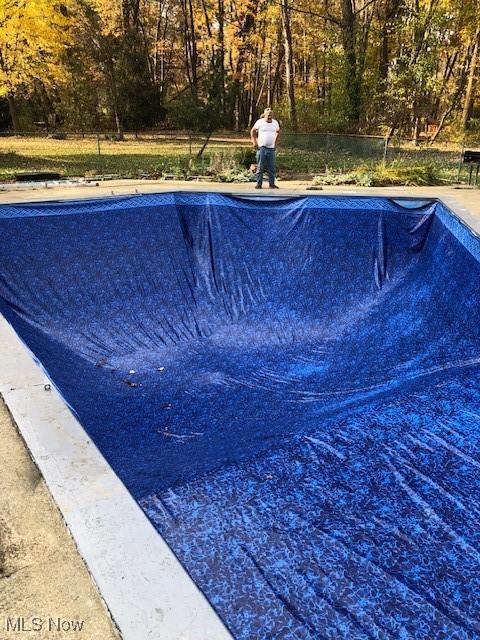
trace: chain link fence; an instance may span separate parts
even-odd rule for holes
[[[379,136],[334,134],[334,133],[289,133],[282,134],[281,146],[295,153],[304,152],[310,153],[314,164],[318,166],[323,162],[325,172],[347,172],[361,165],[371,166],[378,163],[383,163],[388,166],[403,165],[434,165],[449,181],[464,181],[468,178],[469,167],[464,165],[462,161],[465,144],[459,143],[439,143],[431,144],[425,140],[415,143],[409,139],[397,137],[388,138]],[[469,147],[480,149],[480,142],[470,142]]]
[[[156,130],[137,132],[126,132],[122,141],[116,132],[50,132],[24,132],[21,137],[4,134],[0,134],[0,180],[12,179],[17,171],[53,170],[67,176],[140,177],[184,177],[201,176],[234,179],[242,176],[246,178],[255,159],[248,132],[221,131],[208,135],[199,132]],[[449,182],[468,182],[470,167],[461,161],[465,146],[459,143],[429,145],[427,140],[415,145],[411,140],[395,137],[389,140],[381,136],[351,135],[328,133],[296,133],[281,131],[277,161],[280,174],[286,178],[307,178],[315,175],[347,173],[359,167],[376,165],[395,166],[432,165]],[[469,143],[468,148],[480,148],[479,144]]]

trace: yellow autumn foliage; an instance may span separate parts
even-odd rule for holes
[[[69,2],[56,3],[49,0],[0,0],[0,96],[15,95],[20,88],[27,90],[35,79],[40,79],[46,86],[59,72],[59,66],[69,44],[69,25],[70,19]]]

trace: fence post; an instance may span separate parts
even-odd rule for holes
[[[458,164],[457,179],[457,183],[461,182],[460,181],[460,176],[462,164],[463,157],[465,145],[465,140],[463,140],[462,143],[461,151]]]
[[[329,171],[329,156],[330,148],[329,141],[330,141],[329,137],[329,133],[327,131],[325,138],[325,159],[326,173],[330,172]]]
[[[97,143],[98,163],[98,169],[100,173],[101,171],[101,152],[100,139],[100,135],[101,134],[97,133]]]
[[[389,136],[388,131],[385,136],[384,144],[383,157],[383,164],[386,165],[388,149],[389,141]]]

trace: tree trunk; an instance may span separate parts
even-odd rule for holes
[[[379,74],[379,78],[382,83],[386,82],[388,70],[389,64],[389,39],[388,30],[386,29],[386,25],[384,25],[382,34],[380,50]]]
[[[387,148],[390,143],[397,128],[397,122],[393,122],[390,126],[386,135],[385,142],[385,144]]]
[[[192,69],[193,95],[196,100],[198,94],[198,58],[197,45],[195,25],[195,19],[193,7],[192,0],[188,0],[188,4],[190,23],[191,45],[191,71]]]
[[[293,49],[290,16],[290,10],[288,6],[288,0],[282,0],[282,18],[284,38],[285,56],[286,80],[287,95],[289,111],[290,123],[293,130],[297,132],[298,126],[296,109],[295,90],[294,68],[293,53]]]
[[[267,79],[267,106],[271,106],[272,100],[272,51],[270,47],[268,56]]]
[[[218,11],[217,15],[218,27],[219,57],[220,85],[222,114],[225,119],[226,113],[225,79],[225,38],[224,31],[225,15],[224,0],[218,0]]]
[[[118,90],[113,60],[107,60],[107,72],[109,80],[112,103],[112,107],[118,139],[124,141],[124,136],[123,124],[120,111],[119,102]]]
[[[413,111],[414,113],[413,130],[413,134],[412,136],[414,145],[418,147],[420,133],[421,119],[418,113],[417,112],[417,105],[414,105]]]
[[[448,56],[447,57],[440,87],[431,107],[431,111],[430,115],[431,119],[436,121],[438,120],[440,107],[445,93],[449,87],[450,80],[458,58],[459,53],[458,49]]]
[[[14,133],[17,136],[20,132],[20,124],[17,111],[16,105],[15,98],[13,94],[8,94],[7,97],[8,105]]]
[[[277,58],[276,65],[271,88],[271,100],[267,106],[273,107],[274,97],[280,93],[279,89],[281,81],[281,69],[284,57],[284,50],[282,32],[282,28],[280,24],[279,26],[277,38]]]
[[[359,126],[360,118],[360,81],[357,66],[357,58],[355,46],[356,32],[356,21],[353,7],[352,0],[342,0],[342,44],[345,56],[346,70],[346,77],[345,77],[347,97],[347,114],[350,130],[357,131]]]
[[[207,136],[205,141],[200,149],[197,154],[197,158],[203,157],[202,156],[204,151],[208,144],[213,133],[213,131],[209,131],[207,134]]]
[[[473,49],[470,61],[470,65],[467,84],[462,115],[462,129],[467,131],[469,120],[473,107],[476,70],[480,40],[480,30],[477,31],[474,37],[474,42]]]
[[[264,90],[267,78],[267,74],[265,74],[264,59],[266,40],[264,29],[260,26],[260,31],[263,35],[260,46],[257,44],[252,60],[251,69],[251,74],[252,78],[250,84],[251,89],[249,114],[248,123],[248,129],[252,126],[256,120],[256,113],[264,92]]]
[[[169,24],[168,13],[167,15],[164,24],[162,39],[163,39],[161,55],[160,72],[160,76],[161,98],[163,104],[165,102],[165,98],[167,94],[167,90],[168,70],[170,69],[172,58],[173,52],[173,48],[170,48],[167,59],[165,56],[165,52],[163,47],[163,43],[167,42],[167,36]]]
[[[380,30],[381,34],[379,69],[379,78],[383,85],[387,79],[388,70],[390,62],[390,34],[402,5],[401,0],[386,0],[385,8],[384,12],[383,23]]]
[[[469,52],[468,49],[464,58],[460,75],[457,84],[455,93],[451,99],[450,99],[448,107],[442,115],[440,119],[439,125],[435,133],[430,140],[430,145],[435,142],[451,115],[455,110],[460,99],[465,89],[465,85],[467,80]]]
[[[240,126],[241,93],[243,84],[243,75],[245,66],[247,61],[248,47],[248,39],[255,27],[255,20],[258,7],[258,0],[248,0],[244,10],[245,12],[240,28],[236,32],[235,37],[238,38],[238,55],[236,64],[234,70],[234,78],[230,98],[230,119],[234,124],[236,131]]]
[[[247,124],[248,128],[251,128],[256,120],[254,112],[255,108],[255,98],[256,80],[254,71],[253,58],[252,54],[250,57],[250,72],[249,83],[250,89],[248,93],[248,119]]]
[[[192,96],[196,101],[198,94],[198,56],[196,36],[195,21],[193,6],[191,0],[182,0],[183,26],[185,61],[187,78]]]
[[[126,32],[131,28],[138,29],[140,10],[140,0],[123,0],[122,5],[122,10],[123,24],[124,32]]]

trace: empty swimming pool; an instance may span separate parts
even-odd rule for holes
[[[439,202],[396,201],[385,198],[302,197],[289,199],[253,200],[217,194],[172,194],[0,207],[0,310],[41,363],[74,413],[234,636],[240,640],[295,640],[389,638],[480,638],[480,368],[480,241]]]

